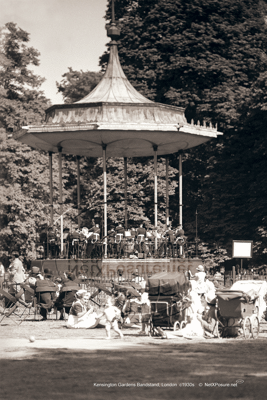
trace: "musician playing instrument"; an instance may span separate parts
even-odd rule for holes
[[[123,253],[124,242],[123,241],[124,233],[124,229],[121,223],[119,223],[117,227],[115,229],[116,234],[115,239],[117,254],[117,258],[121,258],[121,257]]]
[[[175,236],[175,232],[171,229],[171,225],[167,225],[167,229],[164,234],[164,237],[167,238],[167,241],[165,241],[164,246],[164,251],[166,257],[167,255],[167,246],[171,252],[171,256],[174,257],[174,248]]]
[[[87,258],[91,258],[92,253],[95,248],[95,245],[98,240],[99,240],[100,236],[100,230],[99,225],[94,223],[94,220],[92,226],[89,230],[88,235],[86,252]]]
[[[79,254],[80,240],[80,233],[81,233],[79,229],[76,229],[75,231],[70,234],[70,238],[71,250],[72,257],[76,259],[79,258]]]
[[[144,224],[140,224],[140,226],[137,230],[137,234],[138,248],[139,253],[142,253],[142,242],[144,242],[146,235],[146,230],[143,225]]]
[[[103,246],[101,241],[100,243],[100,229],[99,224],[96,224],[94,228],[94,230],[92,239],[92,243],[94,244],[95,253],[96,257],[102,257],[103,250]]]
[[[112,258],[115,256],[115,239],[116,233],[113,226],[112,225],[110,231],[108,231],[107,240],[108,238],[108,246],[107,248],[109,257],[113,257]]]
[[[63,257],[65,258],[69,258],[69,250],[70,234],[70,229],[68,228],[64,228],[63,231]]]
[[[52,258],[56,258],[57,252],[57,237],[55,232],[54,232],[52,227],[49,227],[48,230],[47,236],[49,252],[49,256]]]
[[[181,224],[179,224],[177,229],[175,233],[176,240],[175,241],[176,244],[179,245],[182,250],[182,257],[184,257],[184,246],[186,238],[184,234],[184,231]]]

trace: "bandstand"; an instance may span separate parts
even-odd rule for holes
[[[114,12],[114,6],[112,2],[112,20],[107,29],[107,34],[111,39],[109,60],[105,74],[94,90],[81,100],[75,103],[55,105],[46,110],[46,117],[44,123],[22,127],[15,137],[19,141],[32,147],[49,153],[50,187],[50,225],[53,226],[52,158],[54,154],[58,153],[59,171],[59,192],[60,214],[63,215],[62,170],[62,154],[69,154],[77,156],[77,177],[78,217],[80,213],[80,173],[79,160],[80,156],[93,157],[103,157],[104,229],[104,237],[107,237],[108,230],[107,221],[107,196],[106,161],[107,157],[124,157],[125,228],[127,229],[127,157],[154,157],[154,232],[157,232],[157,156],[166,156],[166,224],[169,224],[168,165],[168,155],[179,153],[179,222],[182,226],[182,152],[188,149],[204,143],[222,134],[216,127],[197,124],[187,122],[183,108],[154,102],[137,92],[127,79],[120,65],[116,40],[120,33],[115,23]],[[163,270],[167,271],[193,269],[200,261],[180,258],[174,259],[155,259],[111,260],[107,258],[107,244],[105,241],[103,258],[96,260],[67,260],[62,259],[35,261],[34,265],[51,268],[58,271],[83,269],[94,275],[105,274],[114,274],[118,269],[122,269],[126,274],[137,271],[142,274],[154,273]],[[63,221],[61,227],[61,252],[63,252]],[[155,236],[155,249],[157,249],[157,234]],[[80,219],[78,223],[80,228]]]

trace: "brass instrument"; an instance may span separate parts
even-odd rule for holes
[[[177,237],[175,241],[175,244],[182,245],[186,242],[185,241],[184,237]]]
[[[123,236],[123,234],[117,233],[115,237],[115,243],[117,244],[121,243]]]
[[[98,241],[99,241],[99,237],[101,236],[97,233],[93,233],[89,236],[91,237],[92,235],[91,243],[94,244]]]

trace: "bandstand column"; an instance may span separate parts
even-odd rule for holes
[[[168,227],[169,223],[169,158],[167,155],[166,160],[166,224]]]
[[[60,211],[61,229],[61,255],[63,252],[63,205],[62,186],[62,147],[58,148],[59,156],[59,197]]]
[[[102,145],[103,153],[103,181],[104,199],[104,236],[105,238],[104,257],[107,258],[107,238],[106,240],[107,234],[107,185],[106,166],[106,145]]]
[[[77,171],[77,198],[78,220],[78,227],[80,230],[81,225],[80,208],[81,201],[80,184],[80,156],[78,156],[76,157]]]
[[[157,249],[157,152],[158,146],[154,145],[156,146],[153,146],[154,152],[154,222],[156,235],[155,238],[155,252]]]
[[[49,152],[49,167],[50,187],[50,225],[52,228],[53,224],[53,178],[52,161],[52,152]]]
[[[183,224],[182,213],[183,202],[182,197],[182,152],[179,152],[179,223],[182,227]],[[183,250],[181,245],[180,247],[180,255],[184,254],[183,253]]]
[[[127,157],[124,157],[124,198],[125,216],[125,230],[127,230],[128,226],[127,209],[128,209],[127,198]]]

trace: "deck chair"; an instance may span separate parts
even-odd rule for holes
[[[0,324],[5,318],[9,318],[18,325],[19,325],[29,316],[30,312],[30,308],[32,307],[32,303],[26,303],[22,298],[25,289],[21,288],[19,292],[13,295],[9,293],[3,289],[0,289],[0,294],[4,300],[4,304],[3,309],[0,313]]]
[[[36,291],[27,284],[23,283],[20,285],[22,289],[23,287],[24,293],[25,301],[28,305],[29,310],[29,314],[31,314],[32,309],[33,311],[33,316],[35,315],[36,301],[35,292]]]

